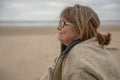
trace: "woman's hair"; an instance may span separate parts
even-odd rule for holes
[[[100,33],[98,33],[97,29],[100,25],[99,17],[98,16],[90,7],[78,5],[76,5],[72,7],[66,7],[62,12],[60,16],[61,17],[65,19],[69,22],[73,24],[75,32],[77,32],[78,36],[78,38],[86,38],[95,36],[99,44],[103,46],[106,45],[108,45],[110,43],[111,39],[111,34],[109,33],[106,35],[104,35]]]

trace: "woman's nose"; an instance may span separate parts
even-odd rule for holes
[[[56,28],[59,30],[61,30],[61,27],[59,26]]]

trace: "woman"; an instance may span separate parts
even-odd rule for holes
[[[59,33],[58,38],[59,40],[62,44],[61,49],[61,53],[59,57],[55,59],[55,60],[54,64],[50,67],[48,71],[40,80],[120,80],[120,70],[119,70],[115,60],[111,55],[105,48],[104,46],[109,44],[111,39],[111,35],[109,32],[107,35],[103,35],[100,33],[98,33],[97,28],[99,27],[100,23],[99,19],[96,13],[90,8],[86,6],[76,5],[72,7],[68,7],[63,10],[60,16],[60,20],[58,28]]]

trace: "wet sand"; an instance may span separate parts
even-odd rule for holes
[[[47,69],[52,62],[55,56],[57,56],[60,52],[59,48],[60,45],[58,40],[57,39],[57,31],[56,27],[29,27],[31,28],[24,27],[20,28],[14,27],[11,28],[7,27],[0,27],[0,80],[38,80],[40,76],[42,76],[47,70]],[[104,26],[106,27],[101,27],[99,30],[99,32],[104,33],[110,32],[112,35],[112,41],[108,48],[111,53],[115,58],[119,63],[120,59],[120,36],[119,38],[120,32],[120,26],[108,26],[110,27]]]

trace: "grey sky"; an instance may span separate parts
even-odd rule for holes
[[[81,4],[82,5],[87,5],[91,7],[97,12],[100,17],[101,20],[120,20],[120,8],[119,3],[120,5],[120,0],[0,0],[0,21],[7,21],[11,20],[11,21],[15,20],[19,21],[23,20],[28,21],[26,20],[32,21],[30,20],[35,21],[43,20],[46,21],[44,20],[50,21],[54,21],[59,19],[59,15],[62,9],[67,6],[76,4],[77,3]]]

